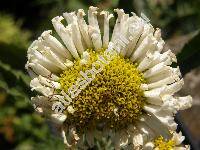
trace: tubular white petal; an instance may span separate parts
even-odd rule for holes
[[[68,64],[66,64],[54,53],[49,49],[46,50],[48,51],[46,51],[42,54],[49,58],[50,61],[54,62],[55,65],[62,70],[65,70],[69,68],[67,67],[71,67],[66,65]],[[66,61],[71,62],[72,65],[74,63],[69,60]]]
[[[129,37],[130,39],[129,32],[129,21],[130,19],[128,14],[125,14],[122,19],[122,21],[120,25],[120,32],[119,30],[120,34],[119,32],[120,36],[120,40],[123,41],[124,45],[125,43],[125,46],[121,48],[120,54],[124,57],[126,54],[128,50],[130,44],[129,43]]]
[[[147,53],[145,57],[139,64],[137,68],[138,70],[142,72],[143,71],[149,68],[150,65],[153,60],[153,55],[151,53]]]
[[[70,60],[73,60],[73,58],[70,52],[59,42],[56,38],[51,35],[52,31],[50,30],[46,30],[48,31],[44,31],[41,36],[48,45],[50,46],[58,53],[62,56]]]
[[[113,14],[109,14],[109,12],[107,11],[103,11],[99,14],[102,15],[104,15],[104,28],[103,43],[103,47],[106,48],[108,47],[109,39],[109,21],[113,16],[114,18]]]
[[[70,137],[70,141],[73,145],[74,147],[75,143],[76,145],[79,139],[80,139],[78,135],[77,136],[76,128],[72,126],[70,127],[69,128],[69,134],[68,134]]]
[[[69,25],[65,28],[63,24],[62,25],[61,20],[65,19],[64,18],[60,16],[58,16],[52,19],[52,23],[54,27],[54,28],[58,34],[61,38],[64,43],[74,58],[77,59],[79,58],[79,55],[78,54],[72,38],[72,36],[71,25]]]
[[[129,43],[127,47],[128,47],[126,53],[126,57],[130,57],[133,52],[135,49],[137,43],[139,39],[141,34],[142,34],[144,27],[144,23],[141,18],[140,19],[137,15],[136,17],[136,14],[132,13],[133,15],[134,16],[130,17],[129,22],[129,27],[128,31],[129,35],[128,34]]]
[[[144,95],[147,99],[148,103],[154,104],[157,105],[162,105],[163,103],[163,99],[162,101],[161,96],[165,94],[166,92],[166,87],[159,87],[161,88],[156,88],[148,91],[144,91]]]
[[[161,72],[157,74],[147,78],[148,79],[148,83],[152,83],[157,82],[161,80],[165,79],[171,76],[175,76],[173,77],[177,76],[177,81],[179,80],[179,76],[180,78],[181,76],[179,67],[175,68],[170,67],[168,66],[164,66],[163,68],[163,72],[162,70]]]
[[[170,84],[180,80],[179,76],[176,74],[172,74],[172,76],[170,76],[161,80],[148,84],[148,89],[150,89],[160,87],[164,85]]]
[[[135,148],[136,147],[140,147],[144,144],[143,137],[141,133],[136,133],[133,137],[132,141],[133,140],[132,142]]]
[[[131,61],[133,62],[143,56],[147,51],[151,51],[152,49],[155,45],[154,38],[153,40],[153,35],[151,34],[147,36],[144,38],[144,39],[135,51],[130,58]]]
[[[183,134],[180,132],[179,133],[173,132],[173,136],[172,139],[175,143],[175,145],[179,145],[184,141],[185,137],[181,135]]]
[[[176,98],[178,99],[179,106],[179,110],[183,110],[191,107],[192,105],[192,97],[189,95],[184,97],[180,97]]]
[[[114,28],[112,37],[111,41],[116,45],[117,45],[118,49],[120,49],[120,54],[123,56],[125,56],[127,50],[127,46],[129,43],[127,35],[128,35],[129,23],[129,15],[124,13],[125,12],[121,9],[116,9],[114,10],[118,15],[118,19],[117,17],[116,23]]]
[[[86,51],[84,53],[83,51],[82,59],[80,61],[81,64],[87,64],[90,57],[89,53]]]
[[[44,53],[49,51],[49,47],[45,46],[43,42],[40,40],[35,40],[31,45],[29,48],[28,55],[28,59],[32,62],[36,61],[35,62],[39,63],[49,70],[54,72],[58,72],[60,69],[53,63],[50,61],[48,56],[43,55]]]
[[[171,134],[165,125],[162,123],[160,121],[155,115],[151,114],[152,115],[143,115],[140,120],[140,121],[153,131],[154,134],[158,136],[162,135],[164,138],[169,139],[171,138]],[[144,129],[144,126],[143,127]]]
[[[63,114],[53,114],[51,115],[52,121],[53,121],[58,124],[61,124],[66,120],[67,116]]]
[[[54,74],[53,74],[47,69],[38,63],[28,63],[26,67],[27,68],[31,69],[31,71],[32,69],[34,73],[38,75],[41,75],[49,79],[56,81],[58,81],[59,77]]]
[[[120,150],[121,147],[125,147],[128,143],[128,138],[129,138],[127,133],[124,131],[122,130],[115,133],[114,141],[113,139],[115,147],[116,150]]]
[[[87,47],[88,48],[92,48],[92,43],[91,39],[89,35],[88,28],[88,26],[85,21],[83,17],[84,15],[85,17],[85,13],[83,9],[79,9],[77,15],[77,19],[79,27],[81,33],[85,43],[86,43]]]
[[[39,75],[35,72],[29,67],[28,67],[27,63],[25,67],[29,75],[32,79],[38,76]]]
[[[163,53],[164,54],[157,53],[158,58],[157,56],[156,59],[152,62],[150,66],[153,67],[153,66],[158,64],[159,63],[164,62],[165,65],[171,65],[173,61],[174,62],[176,63],[177,61],[175,54],[170,51],[172,50],[169,50]]]
[[[160,106],[152,105],[153,104],[149,104],[144,106],[144,110],[149,113],[153,113],[154,114],[158,109],[159,111]]]
[[[170,95],[165,95],[161,97],[163,98],[162,99],[164,103],[163,104],[159,109],[161,110],[165,110],[166,111],[171,112],[171,115],[175,114],[175,112],[176,114],[178,109],[179,111],[179,107],[176,99],[172,97],[174,96]]]
[[[77,49],[80,55],[81,54],[82,54],[84,50],[85,49],[83,45],[80,31],[78,25],[78,21],[76,20],[78,20],[76,15],[75,12],[67,13],[68,12],[64,13],[63,14],[64,18],[67,20],[68,24],[71,24],[72,31],[72,35],[73,41],[75,45],[75,46]]]
[[[152,130],[152,128],[143,122],[137,122],[136,124],[136,128],[137,128],[139,133],[142,135],[143,141],[143,146],[144,144],[145,143],[152,140],[156,137],[158,133],[156,131]]]
[[[42,54],[49,53],[47,52],[52,51],[57,58],[62,61],[63,61],[67,58],[61,55],[56,51],[55,50],[54,48],[49,45],[49,44],[45,42],[46,41],[42,39],[44,38],[40,37],[38,39],[38,43],[41,45],[43,45],[42,48],[38,48],[38,49]]]
[[[172,95],[177,92],[181,89],[184,83],[183,79],[180,80],[172,84],[167,86],[166,89],[166,93],[170,95]]]
[[[30,85],[32,88],[31,90],[35,90],[43,94],[43,95],[48,97],[49,96],[54,94],[54,89],[52,88],[46,87],[41,84],[38,78],[35,78],[31,80]]]
[[[154,146],[153,142],[149,142],[145,144],[143,148],[145,150],[153,150]]]
[[[122,20],[123,15],[125,14],[123,9],[116,9],[113,11],[117,12],[118,18],[117,17],[116,21],[113,31],[112,35],[111,42],[115,43],[115,42],[119,37],[119,33],[118,33],[120,29],[120,25]]]
[[[92,39],[92,41],[96,51],[100,50],[102,47],[101,35],[98,23],[97,16],[97,12],[98,8],[96,7],[90,6],[88,11],[88,15],[89,29],[89,33]]]
[[[33,50],[32,57],[31,61],[34,63],[38,63],[40,64],[52,72],[56,73],[60,71],[60,67],[59,69],[53,62],[48,59],[48,57],[46,57],[36,50]]]
[[[152,25],[146,23],[145,25],[144,23],[144,28],[143,32],[140,37],[138,42],[137,43],[136,48],[140,47],[139,46],[145,38],[149,35],[153,35],[154,29]]]
[[[158,64],[148,70],[144,72],[144,77],[147,78],[148,78],[162,72],[169,69],[170,67],[165,65],[162,61],[161,63]]]
[[[156,43],[157,49],[156,50],[160,52],[162,51],[165,43],[164,40],[160,39],[162,40],[159,40],[157,44]]]
[[[175,131],[177,128],[177,124],[174,120],[174,117],[166,115],[155,114],[156,117],[165,125],[171,130]]]
[[[57,89],[60,89],[61,85],[60,87],[60,83],[52,81],[40,75],[39,74],[38,78],[41,84],[42,84],[49,87]]]
[[[63,128],[62,127],[61,134],[61,135],[63,139],[64,144],[68,147],[66,148],[71,148],[73,146],[69,144],[66,137],[66,134]]]
[[[164,53],[163,54],[161,57],[161,60],[168,62],[169,61],[173,62],[177,63],[177,60],[175,54],[170,51],[172,50],[169,50]],[[171,60],[169,60],[169,59],[170,59]],[[170,63],[170,65],[171,65],[171,64]]]
[[[96,51],[98,51],[102,48],[102,44],[101,37],[99,30],[93,27],[94,26],[89,26],[89,33],[92,39],[93,44]]]
[[[156,118],[159,119],[160,123],[161,122],[172,130],[176,130],[177,125],[174,120],[173,114],[174,113],[169,110],[163,109],[158,106],[148,105],[150,106],[145,106],[145,110],[152,115],[155,115]]]
[[[161,40],[161,30],[158,28],[157,27],[154,33],[154,36],[158,41]]]
[[[59,95],[55,95],[57,94],[53,95],[49,97],[48,96],[49,100],[56,101],[58,101],[62,103],[66,106],[68,106],[69,105],[71,101],[70,101],[63,96]]]

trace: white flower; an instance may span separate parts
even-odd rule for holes
[[[179,68],[174,68],[169,65],[177,61],[175,55],[169,50],[161,54],[164,44],[160,29],[155,29],[147,22],[143,18],[139,17],[134,13],[130,16],[121,9],[114,9],[118,16],[110,40],[109,21],[114,16],[107,11],[97,12],[98,8],[91,6],[88,11],[88,25],[84,19],[85,13],[81,8],[77,12],[65,13],[52,19],[52,23],[55,30],[62,40],[62,43],[54,37],[51,30],[44,31],[39,38],[32,43],[28,50],[28,59],[26,67],[32,79],[30,85],[32,89],[41,94],[31,99],[36,111],[41,114],[43,114],[62,127],[61,134],[67,147],[93,147],[95,143],[95,139],[100,139],[103,137],[111,138],[116,150],[122,147],[129,149],[156,149],[156,139],[160,137],[173,141],[171,146],[175,149],[184,149],[178,146],[183,140],[183,136],[175,133],[177,125],[174,120],[174,116],[177,111],[191,107],[192,100],[191,96],[181,97],[174,96],[174,94],[182,88],[183,82]],[[100,31],[100,25],[97,18],[98,15],[103,15],[104,20],[103,31]],[[68,22],[66,27],[62,22],[65,19]]]

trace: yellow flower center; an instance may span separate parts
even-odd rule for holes
[[[175,144],[176,143],[172,140],[166,140],[161,136],[159,137],[154,141],[155,147],[159,149],[160,150],[172,150],[174,148]]]
[[[140,89],[140,85],[145,82],[144,78],[142,73],[138,71],[136,67],[137,65],[132,63],[127,59],[125,59],[119,55],[115,55],[110,61],[104,56],[104,50],[98,53],[92,50],[88,50],[89,58],[85,64],[81,63],[81,59],[75,62],[74,66],[68,70],[64,71],[60,76],[60,83],[62,88],[65,92],[69,92],[69,88],[74,84],[77,83],[77,79],[83,78],[80,72],[87,72],[87,78],[91,78],[92,80],[86,87],[82,88],[84,84],[82,80],[82,87],[77,88],[76,90],[80,90],[76,96],[72,100],[71,106],[75,109],[74,113],[69,113],[66,109],[64,112],[68,116],[67,122],[69,125],[71,124],[75,125],[78,129],[82,129],[86,127],[96,127],[99,125],[101,125],[116,129],[124,127],[130,123],[134,123],[139,117],[143,113],[142,110],[145,103],[145,99],[143,95],[143,91]],[[88,73],[87,70],[91,70],[94,64],[100,57],[103,58],[100,65],[99,62],[99,66],[95,63],[96,69],[100,69],[101,65],[103,65],[103,69],[98,73],[93,76],[95,76],[93,79],[92,77],[93,75]],[[79,81],[79,87],[81,82]]]

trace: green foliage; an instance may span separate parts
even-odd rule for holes
[[[183,75],[187,73],[193,69],[200,66],[200,49],[199,45],[200,41],[200,31],[197,31],[193,34],[195,34],[194,38],[188,43],[186,44],[182,50],[177,56],[178,60],[178,64],[180,67],[181,71]]]
[[[26,60],[26,58],[24,57],[26,54],[26,48],[27,48],[29,44],[30,32],[26,31],[20,29],[20,22],[15,22],[12,18],[11,16],[7,15],[0,14],[0,56],[0,60],[1,60],[6,63],[7,63],[16,68],[18,68],[22,69]]]

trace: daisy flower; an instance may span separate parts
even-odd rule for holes
[[[146,17],[138,17],[134,12],[130,15],[125,13],[122,9],[115,9],[117,16],[116,22],[112,31],[110,31],[110,20],[115,17],[107,11],[98,12],[98,8],[91,6],[88,11],[88,22],[84,20],[85,13],[81,8],[76,12],[65,13],[52,19],[52,23],[55,31],[48,30],[43,32],[39,38],[32,43],[28,50],[28,59],[26,67],[32,79],[30,83],[31,88],[39,93],[36,97],[32,97],[31,101],[36,111],[40,114],[53,122],[59,129],[59,131],[68,149],[74,149],[78,148],[83,149],[92,148],[98,140],[103,137],[111,141],[116,149],[153,149],[166,150],[173,149],[182,150],[190,148],[181,144],[184,138],[180,133],[176,133],[177,124],[174,120],[174,116],[178,110],[182,110],[191,106],[192,100],[191,96],[179,97],[173,95],[180,90],[183,84],[179,67],[174,68],[170,65],[177,62],[176,57],[170,50],[163,53],[161,52],[165,43],[161,36],[161,31],[157,27],[155,30]],[[103,19],[103,24],[100,24],[99,19]]]

